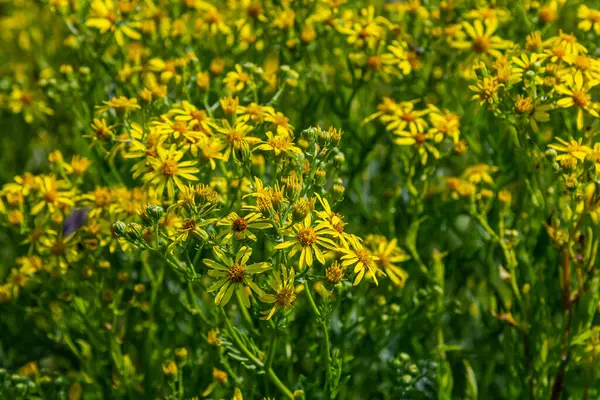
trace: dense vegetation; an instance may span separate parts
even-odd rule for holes
[[[523,1],[429,0],[369,1],[347,0],[14,0],[0,2],[0,399],[284,399],[600,399],[600,280],[597,260],[600,211],[600,2],[575,0]]]

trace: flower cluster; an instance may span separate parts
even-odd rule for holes
[[[21,0],[2,3],[0,93],[0,316],[0,398],[33,399],[167,398],[176,400],[207,398],[365,399],[370,398],[600,398],[600,281],[597,262],[600,214],[600,8],[593,2],[577,0],[497,1],[414,0],[375,2],[360,0]]]

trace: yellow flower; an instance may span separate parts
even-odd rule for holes
[[[248,135],[253,129],[253,127],[242,122],[238,122],[232,127],[227,120],[223,120],[223,127],[216,127],[220,137],[226,144],[225,152],[223,156],[225,161],[228,161],[232,153],[234,159],[237,160],[239,156],[245,153],[250,153],[250,146],[260,142],[259,138]]]
[[[122,47],[125,43],[125,37],[135,40],[141,40],[141,34],[134,29],[141,27],[141,23],[137,22],[127,21],[122,18],[119,12],[119,5],[112,0],[93,0],[91,4],[91,17],[87,19],[86,26],[96,28],[103,34],[109,31],[114,32],[116,43]]]
[[[292,257],[300,250],[299,269],[303,270],[305,265],[313,266],[313,255],[321,264],[325,264],[325,258],[321,249],[326,249],[333,250],[339,248],[328,236],[335,236],[336,232],[328,226],[328,223],[322,222],[314,227],[312,225],[312,220],[310,212],[302,222],[294,225],[291,231],[286,234],[290,239],[275,246],[275,250],[283,250],[291,247],[288,256]]]
[[[436,159],[440,158],[440,153],[438,149],[429,142],[435,142],[436,133],[431,131],[426,133],[422,131],[422,127],[408,131],[395,132],[396,137],[393,139],[394,143],[404,146],[412,146],[416,147],[418,154],[419,154],[422,166],[426,164],[428,159],[428,154],[430,154]]]
[[[463,173],[463,178],[468,180],[469,182],[477,184],[483,181],[484,182],[493,185],[494,183],[490,173],[498,172],[498,168],[496,167],[481,163],[467,168]]]
[[[271,264],[267,262],[262,262],[246,265],[252,253],[252,249],[244,246],[238,250],[234,259],[225,254],[222,250],[217,247],[213,247],[213,252],[218,261],[210,259],[204,259],[203,262],[210,268],[208,275],[219,279],[208,288],[208,292],[214,292],[218,290],[215,300],[215,304],[225,306],[229,301],[234,291],[238,293],[245,307],[250,308],[250,301],[246,287],[248,287],[260,296],[264,296],[264,292],[252,281],[253,275],[263,273],[271,269]]]
[[[535,105],[533,99],[530,97],[524,97],[518,94],[515,104],[515,109],[517,113],[521,114],[528,120],[533,131],[536,132],[538,131],[538,127],[537,122],[547,122],[549,118],[548,110],[552,109],[552,105]]]
[[[561,161],[565,159],[572,158],[578,160],[583,161],[587,155],[591,151],[590,147],[582,144],[582,139],[581,138],[577,141],[571,138],[568,142],[562,139],[557,137],[556,139],[560,144],[549,144],[548,146],[553,149],[567,154],[561,154],[556,157],[557,161]]]
[[[460,129],[460,116],[445,109],[443,110],[438,109],[435,105],[429,104],[428,107],[430,111],[428,117],[432,127],[428,133],[433,134],[436,142],[440,142],[443,138],[448,137],[452,138],[453,142],[456,143],[459,141]]]
[[[176,150],[176,146],[172,145],[168,150],[161,146],[157,148],[157,153],[156,157],[148,157],[147,160],[150,166],[151,170],[143,176],[143,180],[156,188],[158,195],[162,195],[166,187],[169,199],[175,198],[175,185],[181,190],[185,186],[180,177],[192,181],[197,181],[198,177],[194,175],[200,170],[195,167],[196,161],[189,161],[179,162],[185,153]]]
[[[67,188],[67,184],[63,181],[57,180],[55,176],[42,176],[38,178],[39,180],[39,190],[40,198],[38,203],[32,208],[31,213],[34,215],[39,214],[42,210],[46,208],[50,214],[54,214],[58,210],[74,204],[73,197],[75,193],[71,190],[62,190]]]
[[[163,363],[162,368],[164,375],[169,376],[173,376],[177,375],[178,371],[177,364],[173,361],[170,361]]]
[[[396,238],[388,242],[384,237],[383,240],[380,240],[376,248],[373,252],[374,256],[379,259],[375,261],[379,271],[383,271],[390,279],[395,286],[400,288],[404,287],[408,275],[406,271],[394,264],[406,261],[411,258],[398,246]]]
[[[367,271],[371,274],[376,284],[378,284],[376,274],[377,270],[377,266],[375,262],[379,260],[379,257],[373,255],[360,243],[360,239],[352,234],[349,240],[350,246],[346,249],[342,249],[338,250],[344,255],[341,258],[342,263],[341,264],[342,268],[344,268],[355,265],[354,269],[354,273],[357,274],[353,283],[354,286],[358,285]]]
[[[489,20],[485,22],[485,26],[480,20],[475,20],[472,24],[467,22],[463,22],[463,28],[471,40],[459,40],[451,42],[451,46],[458,49],[465,50],[470,49],[478,57],[482,55],[490,55],[496,58],[498,58],[502,56],[501,50],[509,48],[512,44],[511,42],[503,40],[498,36],[494,36],[495,31],[497,30],[498,24],[497,20]]]
[[[577,41],[577,39],[574,34],[567,34],[560,30],[558,36],[552,37],[544,42],[544,47],[558,48],[557,47],[564,49],[565,56],[574,56],[587,53],[587,49]]]
[[[241,65],[237,64],[235,66],[235,71],[229,71],[223,81],[227,86],[230,91],[235,93],[243,90],[247,87],[252,87],[254,84],[252,80],[252,76],[248,73],[244,71]]]
[[[560,85],[555,88],[557,92],[567,96],[557,101],[558,106],[563,108],[578,107],[577,122],[577,127],[580,131],[583,127],[584,119],[584,110],[591,115],[597,118],[600,117],[596,109],[596,105],[592,101],[591,93],[588,93],[591,88],[589,84],[584,84],[583,77],[580,75],[576,75],[574,79],[574,84],[571,89],[564,85]]]
[[[261,215],[257,213],[251,213],[243,217],[234,212],[232,212],[217,223],[217,226],[228,226],[229,228],[221,233],[219,236],[227,240],[231,239],[232,237],[236,240],[244,240],[247,238],[256,242],[257,239],[255,234],[251,232],[251,229],[266,229],[272,226],[269,221],[261,217]]]
[[[184,100],[183,102],[174,106],[169,112],[169,116],[175,116],[175,121],[180,122],[188,122],[188,129],[208,135],[212,135],[212,130],[216,125],[213,119],[209,117],[205,111],[199,109],[192,104]]]
[[[276,112],[270,107],[265,110],[267,115],[265,117],[265,122],[271,122],[276,129],[277,135],[284,135],[293,136],[293,132],[294,128],[290,123],[289,125],[289,120],[284,114],[280,112]]]
[[[296,299],[295,288],[295,272],[293,268],[287,269],[285,266],[281,266],[281,275],[276,271],[273,272],[273,279],[268,282],[274,293],[265,294],[261,297],[261,301],[274,305],[270,309],[262,312],[263,315],[262,319],[269,320],[280,308],[289,309],[293,307],[293,303]]]
[[[497,99],[497,94],[500,88],[505,86],[499,83],[497,78],[489,76],[485,77],[477,82],[476,86],[470,85],[469,89],[477,93],[471,97],[473,100],[478,99],[480,102],[480,106],[487,102],[492,105]]]
[[[266,132],[267,137],[267,141],[255,147],[254,150],[258,150],[271,151],[277,156],[283,155],[303,154],[302,150],[294,145],[293,139],[288,135],[279,135],[273,136],[271,131]]]
[[[104,106],[96,106],[97,112],[101,114],[108,111],[110,108],[120,113],[131,111],[141,108],[137,103],[137,99],[133,98],[129,99],[123,96],[115,97],[108,101],[103,101]]]
[[[600,11],[595,9],[590,8],[584,4],[579,7],[577,15],[580,20],[583,20],[578,23],[578,28],[586,32],[587,32],[593,29],[596,35],[600,35]]]

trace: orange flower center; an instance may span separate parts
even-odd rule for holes
[[[473,42],[472,46],[473,50],[477,53],[486,53],[490,48],[490,41],[487,37],[483,36],[474,39]]]
[[[591,95],[585,92],[581,91],[574,91],[572,95],[572,98],[574,102],[575,106],[582,108],[587,106],[589,103],[591,99]]]
[[[297,239],[303,247],[307,247],[312,245],[316,243],[317,237],[316,233],[313,229],[309,227],[309,228],[301,228],[297,234]]]
[[[360,263],[361,263],[366,266],[371,264],[372,260],[372,259],[369,253],[366,249],[360,249],[356,251],[356,256]]]
[[[283,288],[276,296],[276,301],[278,305],[289,308],[293,307],[291,303],[295,300],[296,296],[293,290],[288,288]]]
[[[233,222],[232,227],[233,231],[238,232],[242,232],[246,230],[248,226],[248,224],[243,217],[239,217]]]
[[[177,162],[174,160],[165,160],[163,164],[162,171],[165,176],[169,177],[177,175],[179,168]]]
[[[181,122],[177,122],[172,126],[173,131],[180,133],[185,133],[188,131],[187,126],[185,123]]]
[[[60,256],[65,254],[66,246],[62,241],[56,241],[52,246],[50,250],[53,255]]]
[[[586,56],[581,55],[576,57],[575,62],[575,67],[579,70],[587,70],[591,67],[591,63],[588,57]]]
[[[243,266],[234,263],[230,269],[229,270],[228,277],[229,281],[236,283],[238,283],[242,282],[245,277],[246,273],[246,268]]]

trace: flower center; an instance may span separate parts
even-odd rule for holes
[[[579,70],[583,70],[581,71],[587,70],[590,68],[591,64],[589,58],[586,56],[581,55],[576,57],[575,62],[575,67]]]
[[[418,133],[414,136],[415,142],[419,144],[423,144],[425,142],[426,138],[424,134],[422,133]]]
[[[186,220],[183,224],[183,226],[182,226],[184,230],[194,230],[196,227],[196,223],[195,221],[190,219],[191,220]]]
[[[297,235],[297,238],[300,243],[303,247],[307,247],[313,245],[315,242],[316,244],[317,236],[313,229],[309,227],[310,228],[304,228],[300,229]]]
[[[44,195],[45,200],[50,203],[54,203],[57,200],[58,194],[55,190],[49,190],[51,191],[47,191]]]
[[[60,256],[65,254],[66,246],[62,241],[56,241],[52,246],[50,250],[53,255]]]
[[[258,3],[252,3],[247,6],[246,12],[247,10],[247,15],[253,18],[257,18],[262,12],[263,11],[262,6]]]
[[[381,65],[381,58],[378,56],[371,56],[367,61],[367,65],[373,70],[378,70]]]
[[[186,133],[188,130],[186,124],[182,122],[177,122],[173,125],[172,129],[176,132],[181,133]]]
[[[278,305],[283,306],[287,308],[291,308],[292,306],[292,302],[295,300],[296,296],[293,290],[288,288],[283,288],[276,296],[276,301]]]
[[[407,112],[408,113],[404,113],[399,117],[403,120],[407,122],[412,122],[416,120],[418,118],[413,113]]]
[[[233,231],[238,232],[242,232],[246,230],[248,226],[248,224],[243,217],[239,217],[233,222],[232,227]]]
[[[243,133],[237,130],[232,130],[227,133],[227,140],[232,146],[236,147],[240,146],[243,141],[244,136]]]
[[[228,277],[229,281],[236,283],[238,283],[242,282],[246,274],[246,268],[243,266],[234,263],[230,269],[229,270]]]
[[[475,52],[478,53],[485,53],[489,50],[490,46],[490,42],[488,38],[484,36],[474,38],[472,47]]]
[[[581,91],[574,91],[572,97],[574,104],[578,107],[582,108],[588,105],[591,99],[591,97],[588,93]]]
[[[356,251],[356,257],[358,258],[359,262],[366,266],[371,264],[372,260],[372,259],[368,251],[364,249],[360,249]]]
[[[163,168],[162,169],[163,175],[170,177],[173,176],[177,175],[179,168],[177,162],[174,160],[165,160],[163,164]]]

